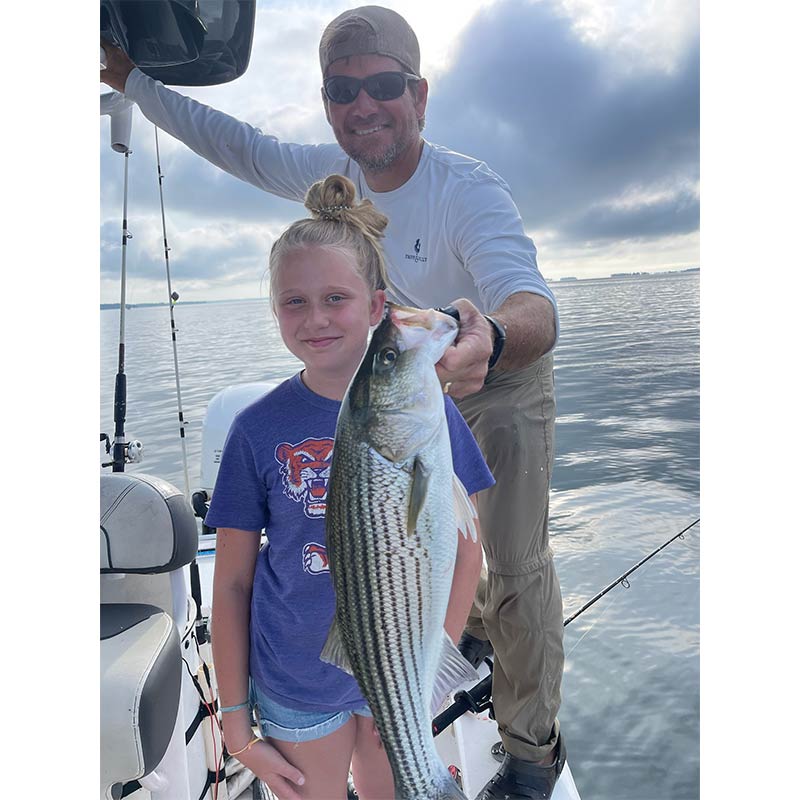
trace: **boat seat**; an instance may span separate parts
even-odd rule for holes
[[[101,475],[100,570],[101,574],[149,574],[168,573],[189,564],[196,556],[198,543],[197,525],[193,511],[180,491],[162,479],[140,474],[111,473]]]
[[[120,791],[124,783],[148,775],[160,764],[170,742],[178,713],[181,685],[181,654],[177,630],[170,616],[157,607],[144,604],[101,604],[101,786],[104,790],[118,785]]]
[[[189,614],[183,570],[196,556],[198,541],[197,522],[183,494],[168,482],[149,475],[116,473],[101,475],[100,567],[102,586],[100,612],[101,685],[101,798],[121,797],[125,783],[145,778],[158,768],[173,739],[184,736],[184,720],[179,723],[182,679],[181,634]],[[124,584],[130,575],[137,579],[115,600],[114,586]],[[162,579],[154,590],[147,576]]]

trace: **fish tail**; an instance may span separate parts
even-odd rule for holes
[[[448,770],[437,787],[437,794],[434,796],[439,800],[467,800],[466,796],[460,788]]]
[[[396,788],[395,800],[468,800],[447,768],[438,771],[431,777],[430,782],[423,785],[416,783],[416,785],[403,785],[395,780]]]

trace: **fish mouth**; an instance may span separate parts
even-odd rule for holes
[[[451,316],[431,308],[427,309],[422,309],[404,306],[387,302],[387,311],[392,322],[398,326],[419,327],[431,332],[435,340],[446,338],[454,339],[458,331],[458,322]]]

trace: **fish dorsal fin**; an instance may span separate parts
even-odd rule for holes
[[[341,669],[351,675],[353,675],[353,670],[346,652],[339,628],[335,617],[325,643],[321,652],[320,659]]]
[[[443,630],[443,642],[441,655],[435,679],[431,703],[431,713],[434,717],[448,693],[467,682],[476,681],[479,677],[477,671],[463,656],[447,633]]]
[[[408,532],[410,536],[416,530],[418,521],[425,503],[428,494],[430,473],[420,458],[416,458],[414,462],[412,477],[411,493],[409,498],[408,517]]]
[[[471,538],[473,542],[477,542],[477,529],[475,523],[477,516],[477,512],[463,484],[454,472],[453,479],[454,509],[458,528],[466,538]]]

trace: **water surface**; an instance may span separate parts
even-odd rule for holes
[[[551,496],[551,538],[563,591],[565,616],[699,516],[699,277],[695,272],[614,279],[555,283],[562,332],[555,359],[557,396],[556,459]],[[629,577],[630,588],[617,587],[567,627],[565,634],[566,663],[560,717],[573,775],[584,800],[688,800],[699,795],[699,524]],[[298,368],[298,362],[283,348],[266,301],[176,306],[180,374],[191,487],[199,487],[202,419],[207,402],[226,385],[281,378]],[[129,309],[126,321],[128,393],[127,435],[145,444],[145,462],[129,469],[159,475],[184,489],[168,308]],[[102,374],[101,431],[113,433],[113,382],[117,367],[118,311],[101,311]]]

